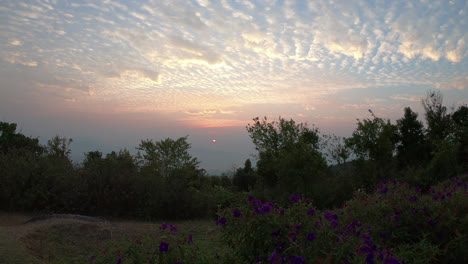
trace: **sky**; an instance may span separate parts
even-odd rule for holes
[[[356,125],[356,119],[369,118],[369,108],[379,117],[395,120],[403,116],[403,108],[409,106],[423,117],[421,101],[430,90],[441,91],[446,106],[453,107],[468,103],[468,0],[440,1],[388,1],[384,0],[302,1],[205,0],[177,1],[147,0],[141,1],[107,0],[100,1],[44,0],[31,1],[2,0],[0,6],[0,121],[16,123],[23,134],[39,138],[42,143],[56,135],[74,139],[71,146],[73,159],[79,162],[87,151],[99,150],[105,153],[125,148],[134,153],[141,140],[188,137],[192,153],[209,173],[230,170],[257,154],[245,128],[254,117],[285,118],[314,125],[324,134],[332,133],[341,136],[350,136]]]

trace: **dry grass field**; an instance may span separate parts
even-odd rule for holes
[[[0,264],[29,263],[33,264],[84,263],[88,263],[91,256],[98,254],[106,249],[113,250],[120,248],[124,249],[128,242],[146,234],[156,233],[162,222],[153,222],[111,220],[89,221],[70,218],[52,218],[30,222],[28,222],[34,215],[3,213],[0,214]],[[227,250],[219,242],[219,233],[213,221],[207,220],[169,222],[177,226],[180,232],[191,233],[199,248],[206,254],[214,255]]]

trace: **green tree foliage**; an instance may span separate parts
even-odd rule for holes
[[[275,189],[280,193],[284,195],[294,193],[310,194],[312,189],[312,184],[319,179],[323,172],[327,167],[326,161],[319,149],[319,133],[317,128],[309,128],[306,123],[296,124],[294,120],[286,120],[280,117],[278,121],[269,122],[266,117],[261,120],[258,117],[253,119],[254,123],[247,126],[247,130],[259,154],[259,159],[257,163],[257,172],[267,188]]]
[[[341,169],[346,162],[347,162],[350,157],[351,153],[352,150],[347,146],[345,142],[345,138],[339,137],[335,135],[326,135],[324,136],[325,142],[325,147],[327,150],[327,155],[331,162],[336,163]]]
[[[452,121],[450,115],[447,111],[447,108],[443,104],[443,97],[441,93],[433,91],[429,91],[427,97],[421,101],[425,111],[425,117],[427,125],[427,130],[426,135],[429,140],[435,144],[440,141],[445,139],[450,133],[452,126]]]
[[[255,172],[252,166],[250,159],[246,159],[245,163],[243,168],[238,168],[236,172],[233,177],[233,184],[237,189],[239,191],[248,191],[254,187],[256,182],[256,177]]]
[[[380,163],[391,162],[394,152],[397,140],[396,133],[397,130],[395,126],[391,124],[390,120],[385,120],[376,116],[371,110],[368,111],[372,114],[372,119],[365,119],[362,121],[358,119],[357,127],[350,138],[347,138],[346,143],[354,152],[357,157],[361,159],[369,159]]]
[[[191,146],[187,141],[187,136],[174,140],[169,138],[160,141],[146,140],[142,140],[137,149],[145,153],[138,155],[138,159],[143,168],[144,169],[164,178],[170,177],[175,171],[187,169],[192,170],[197,169],[199,163],[197,159],[192,157],[188,152]]]
[[[10,151],[14,150],[19,151],[17,150],[22,150],[31,152],[35,154],[42,154],[43,148],[39,144],[39,140],[36,138],[31,138],[24,135],[16,132],[17,124],[15,123],[0,122],[0,153],[4,154]]]
[[[422,166],[429,158],[429,151],[427,143],[424,136],[423,125],[418,119],[418,114],[412,111],[410,107],[405,107],[404,111],[404,115],[401,119],[397,120],[398,136],[397,159],[400,168],[405,168],[409,166]]]
[[[374,115],[374,113],[369,109],[373,119],[365,119],[362,121],[358,119],[357,127],[350,138],[346,138],[346,145],[351,149],[357,158],[356,162],[354,162],[357,175],[361,177],[360,181],[367,186],[371,186],[377,181],[386,178],[391,177],[393,168],[393,157],[397,141],[397,129],[395,125],[391,124],[390,120],[385,120]]]
[[[458,108],[452,115],[452,119],[454,124],[454,136],[456,141],[458,145],[457,154],[457,161],[460,165],[464,171],[468,171],[468,106],[464,105]]]

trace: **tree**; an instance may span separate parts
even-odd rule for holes
[[[400,167],[403,168],[407,167],[411,165],[416,165],[421,164],[429,159],[429,149],[427,148],[427,144],[425,140],[425,136],[423,130],[423,124],[418,119],[418,114],[412,111],[410,107],[405,107],[404,111],[404,115],[401,119],[397,120],[398,136],[399,144],[397,148],[397,159]]]
[[[336,162],[337,165],[341,167],[342,165],[346,163],[349,158],[351,153],[351,149],[345,144],[345,138],[339,137],[335,135],[325,135],[324,137],[326,142],[325,147],[327,150],[327,155],[331,160],[332,162]]]
[[[171,176],[175,171],[184,169],[195,170],[197,169],[199,163],[197,159],[192,157],[188,152],[191,146],[187,141],[187,136],[174,140],[169,138],[160,141],[146,140],[142,140],[137,149],[144,152],[144,154],[138,153],[137,158],[144,167],[161,176],[164,178]]]
[[[392,170],[393,156],[397,140],[397,127],[391,124],[390,120],[385,120],[374,115],[374,114],[370,109],[369,111],[373,118],[371,119],[358,120],[358,125],[351,137],[346,139],[346,144],[358,158],[354,163],[355,167],[358,171],[358,175],[362,178],[359,180],[369,187],[378,181],[378,180],[391,177]]]
[[[294,120],[286,120],[280,117],[278,121],[269,122],[266,117],[261,120],[256,116],[253,125],[249,124],[246,128],[258,152],[257,173],[263,181],[267,188],[273,188],[278,187],[280,191],[288,193],[294,192],[307,194],[305,193],[310,191],[310,186],[313,182],[327,166],[326,161],[319,149],[319,133],[317,128],[309,128],[305,123],[296,124]]]
[[[447,108],[443,104],[443,97],[441,93],[433,91],[429,91],[427,97],[421,101],[425,111],[425,117],[427,125],[427,132],[426,134],[430,142],[436,145],[438,141],[445,140],[449,134],[451,130],[452,125],[452,121],[450,116],[447,112]]]
[[[24,135],[16,132],[17,124],[15,123],[0,122],[0,154],[4,154],[12,150],[16,150],[27,151],[39,155],[43,153],[43,147],[39,145],[39,140],[36,138],[31,138]]]
[[[458,108],[452,115],[452,119],[454,124],[454,135],[455,139],[458,144],[457,154],[457,162],[465,171],[468,170],[468,106],[464,105]]]
[[[361,122],[358,118],[358,125],[351,137],[346,139],[346,143],[360,159],[369,159],[381,163],[386,162],[390,162],[393,156],[394,151],[397,138],[396,135],[397,128],[391,124],[390,120],[385,120],[376,116],[370,109],[369,111],[374,119],[365,119]]]
[[[47,154],[56,158],[63,159],[69,159],[69,154],[70,156],[71,151],[69,147],[70,145],[73,141],[72,139],[63,138],[57,135],[50,140],[49,139],[46,148],[46,150]]]
[[[236,172],[233,177],[233,185],[240,191],[249,191],[249,188],[252,188],[255,184],[255,172],[252,167],[250,159],[246,159],[245,163],[243,168],[238,168]]]

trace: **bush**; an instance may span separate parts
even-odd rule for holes
[[[406,184],[401,184],[395,181],[381,181],[369,195],[363,190],[355,193],[354,197],[343,208],[332,211],[321,211],[314,208],[310,200],[303,197],[291,195],[291,201],[288,207],[282,208],[275,204],[264,202],[250,197],[232,207],[220,211],[217,223],[222,227],[223,240],[234,249],[234,256],[245,263],[321,263],[325,260],[329,263],[410,263],[417,260],[421,263],[467,263],[468,257],[464,251],[468,242],[467,234],[468,222],[468,186],[466,178],[455,178],[435,186],[427,194],[422,194],[419,188],[411,188]]]

